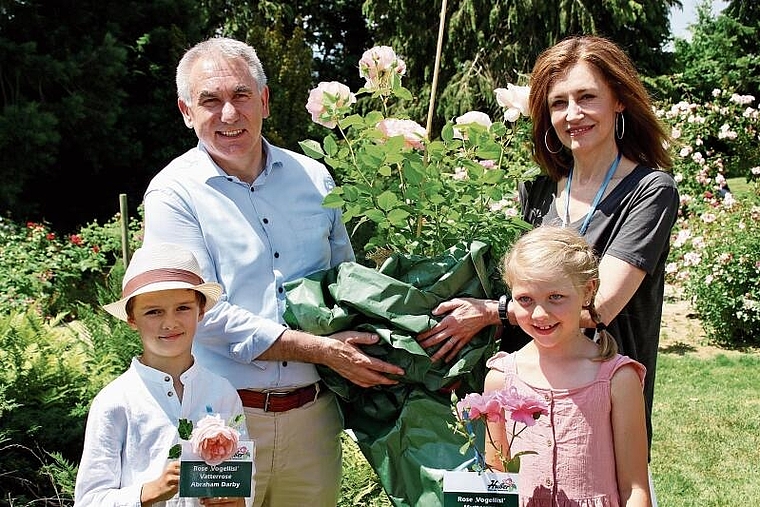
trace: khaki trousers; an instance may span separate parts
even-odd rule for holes
[[[342,422],[334,393],[328,393],[301,407],[284,412],[274,413],[248,407],[244,409],[248,432],[255,445],[255,490],[254,507],[336,507],[339,498],[342,467],[341,444]]]

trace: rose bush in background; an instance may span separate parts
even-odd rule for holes
[[[760,199],[737,201],[728,195],[721,201],[716,201],[716,205],[695,216],[690,220],[681,220],[673,243],[672,260],[666,268],[671,281],[680,285],[690,297],[708,338],[714,343],[737,346],[760,345]]]
[[[709,340],[724,345],[760,345],[760,149],[760,115],[754,105],[754,97],[717,89],[713,93],[713,102],[698,104],[683,101],[659,110],[660,116],[671,126],[675,144],[674,172],[681,198],[681,212],[674,230],[667,274],[669,282],[684,289],[686,296],[698,313]],[[738,177],[747,182],[746,190],[739,197],[728,184],[728,179]]]
[[[704,104],[691,103],[684,100],[658,110],[658,115],[671,126],[671,133],[674,140],[674,175],[678,184],[684,215],[699,214],[715,206],[714,198],[721,197],[731,190],[727,186],[727,177],[743,176],[749,181],[758,181],[760,177],[760,152],[758,145],[760,130],[760,114],[753,104],[756,97],[736,94],[729,90],[715,89],[712,94],[715,100]]]
[[[35,310],[39,316],[55,316],[62,313],[68,313],[67,319],[75,315],[76,306],[80,303],[97,304],[97,286],[105,282],[105,272],[121,254],[118,218],[102,226],[95,222],[84,227],[77,233],[61,237],[54,232],[47,223],[28,222],[22,225],[0,217],[0,308],[3,312]]]
[[[539,172],[530,157],[526,88],[513,86],[497,90],[497,101],[505,110],[504,121],[492,122],[487,113],[469,112],[445,124],[439,139],[432,139],[424,127],[413,119],[390,116],[391,100],[412,100],[414,95],[400,84],[407,67],[389,46],[379,46],[366,51],[359,62],[359,73],[365,80],[364,86],[355,92],[338,82],[323,82],[311,91],[306,107],[314,121],[331,130],[321,142],[310,140],[299,143],[306,155],[322,160],[333,169],[339,184],[325,199],[325,206],[340,208],[353,236],[361,229],[368,236],[363,253],[379,264],[393,252],[431,257],[438,255],[454,245],[480,239],[494,248],[494,258],[498,258],[527,225],[517,218],[516,188],[518,179],[530,179]],[[362,115],[352,112],[359,95],[367,95],[380,106]]]

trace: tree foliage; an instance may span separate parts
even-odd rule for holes
[[[112,215],[118,208],[118,193],[143,190],[145,177],[185,146],[173,88],[173,64],[188,39],[196,38],[194,2],[188,0],[171,2],[107,1],[58,2],[51,0],[4,2],[0,18],[0,174],[3,178],[2,208],[21,219],[50,222],[64,229],[70,229],[95,217]]]
[[[522,84],[539,53],[570,34],[591,33],[608,36],[622,45],[640,65],[643,71],[652,71],[662,67],[663,47],[669,34],[668,17],[669,8],[678,0],[652,0],[596,2],[579,2],[564,0],[517,0],[502,2],[482,0],[464,0],[447,3],[445,37],[441,62],[436,113],[438,125],[459,114],[474,109],[492,114],[498,110],[492,90],[510,83]],[[420,122],[426,115],[434,68],[441,5],[436,1],[435,8],[420,9],[419,2],[408,0],[369,0],[363,5],[376,43],[391,45],[405,60],[412,71],[406,78],[407,88],[420,91],[413,103],[405,105],[411,116]]]
[[[688,28],[691,33],[691,40],[675,39],[674,64],[657,82],[663,97],[674,101],[685,99],[694,102],[707,102],[711,100],[713,89],[730,89],[740,94],[760,96],[760,42],[757,37],[760,32],[760,8],[750,6],[748,2],[734,1],[717,17],[712,11],[710,2],[703,0],[697,7],[698,21]]]
[[[391,45],[405,60],[409,71],[404,83],[416,95],[397,106],[415,120],[425,125],[433,79],[441,2],[394,0],[277,1],[247,2],[242,0],[80,1],[29,0],[3,2],[0,8],[0,128],[0,212],[22,221],[46,222],[65,233],[93,220],[107,221],[118,209],[118,195],[126,192],[133,215],[150,178],[171,159],[195,144],[197,138],[186,129],[177,110],[173,71],[184,49],[208,36],[223,34],[243,39],[257,48],[270,80],[271,116],[264,124],[264,134],[274,142],[298,151],[299,140],[320,136],[304,108],[309,90],[321,80],[337,80],[355,88],[361,85],[356,64],[364,50],[379,44]],[[448,120],[470,109],[493,115],[498,111],[492,90],[512,82],[522,85],[538,53],[569,34],[594,33],[609,36],[627,50],[645,76],[665,76],[667,94],[685,91],[697,96],[716,84],[730,82],[744,93],[758,93],[758,7],[754,3],[734,0],[714,23],[701,18],[692,43],[677,40],[675,53],[662,50],[669,41],[668,11],[680,0],[611,0],[599,3],[565,0],[465,0],[447,2],[433,134]]]

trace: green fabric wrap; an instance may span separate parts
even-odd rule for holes
[[[287,298],[285,321],[291,327],[319,335],[325,335],[348,329],[371,331],[381,336],[377,344],[361,347],[368,354],[401,367],[406,371],[397,385],[362,389],[326,367],[317,365],[325,384],[338,395],[345,427],[354,431],[360,448],[395,506],[443,505],[441,483],[443,471],[466,467],[472,460],[459,451],[467,441],[450,428],[455,422],[449,394],[454,389],[461,396],[470,392],[482,392],[486,370],[485,361],[496,349],[492,328],[481,331],[461,351],[453,362],[432,364],[430,357],[435,349],[425,352],[414,338],[417,334],[432,327],[438,319],[430,313],[438,304],[454,297],[491,298],[491,288],[487,271],[489,246],[480,241],[468,245],[455,246],[437,258],[407,257],[397,254],[390,257],[378,270],[348,262],[286,284]]]

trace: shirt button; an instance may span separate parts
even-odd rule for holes
[[[278,290],[279,293],[282,293],[283,292],[283,288],[281,287],[279,287]]]
[[[168,382],[172,379],[168,376],[165,376],[164,379],[165,382]]]
[[[252,185],[250,188],[251,193],[252,192],[254,192],[254,188]]]
[[[551,487],[553,482],[551,478],[547,478],[545,481],[545,485],[548,487]]]
[[[171,391],[168,391],[167,394],[168,397],[173,397],[174,395],[175,394]]]
[[[275,252],[274,255],[275,258],[279,258],[280,256],[279,252]]]
[[[552,442],[551,440],[548,440],[546,441],[547,447],[552,447]]]
[[[551,401],[551,397],[547,394],[546,396],[545,394],[545,400],[546,402],[550,402]]]
[[[269,222],[267,218],[265,218],[262,220],[264,224],[268,224]]]

